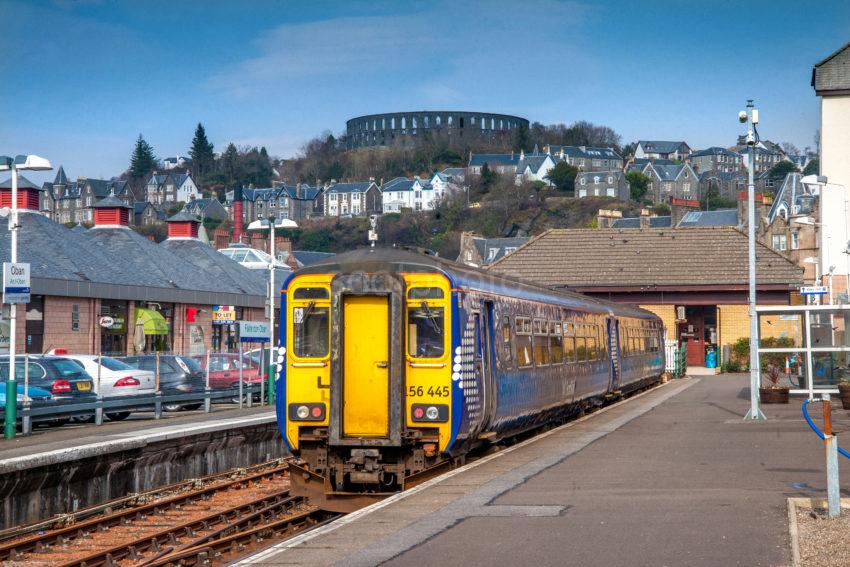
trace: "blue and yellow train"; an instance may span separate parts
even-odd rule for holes
[[[659,318],[644,310],[522,283],[437,258],[402,250],[370,248],[341,254],[292,274],[282,287],[280,341],[283,363],[277,386],[277,413],[281,434],[294,457],[291,462],[293,492],[307,495],[326,508],[345,511],[408,486],[424,472],[444,464],[461,462],[470,450],[567,417],[582,410],[657,381],[664,369],[663,327]]]

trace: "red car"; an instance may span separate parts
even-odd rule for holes
[[[240,361],[239,355],[234,353],[210,353],[209,358],[209,384],[211,389],[216,390],[231,388],[238,389],[239,385]],[[258,364],[243,354],[242,361],[242,376],[243,384],[251,384],[257,399],[260,391],[260,384],[266,375],[260,371]],[[199,363],[206,374],[207,355],[191,357]],[[238,397],[234,400],[239,402]]]

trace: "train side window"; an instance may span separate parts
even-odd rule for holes
[[[562,364],[564,360],[563,339],[561,323],[556,321],[550,321],[549,324],[549,342],[551,361],[552,364]]]
[[[547,321],[543,320],[535,319],[533,327],[533,343],[534,347],[533,352],[534,362],[536,366],[545,366],[549,364],[549,349],[548,328]]]
[[[566,363],[574,363],[576,360],[575,337],[575,328],[572,323],[564,322],[563,324],[564,338],[564,358]]]
[[[299,288],[294,291],[293,297],[294,299],[313,300],[329,299],[329,291],[325,288],[317,288],[306,287],[302,288]]]
[[[577,362],[586,362],[588,359],[587,343],[585,333],[585,325],[579,323],[576,327],[576,346]]]
[[[293,307],[294,345],[295,355],[302,358],[322,358],[328,355],[329,339],[329,309],[325,307],[315,307],[315,301],[304,307]]]
[[[418,358],[438,358],[443,356],[444,350],[444,311],[442,307],[432,307],[422,300],[420,307],[408,307],[408,352],[410,356]]]
[[[504,314],[502,321],[502,356],[505,363],[508,367],[512,367],[512,345],[513,341],[512,338],[511,321],[510,316]]]
[[[417,287],[409,289],[408,296],[411,299],[441,299],[444,297],[443,290],[437,287]]]
[[[597,343],[596,330],[595,325],[587,325],[585,329],[587,345],[588,360],[593,361],[598,360]]]
[[[516,336],[516,349],[517,365],[521,368],[532,366],[532,350],[531,323],[530,319],[517,317],[515,320]]]

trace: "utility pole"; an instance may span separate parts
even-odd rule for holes
[[[756,221],[755,210],[755,192],[754,179],[755,157],[755,146],[758,142],[758,135],[756,127],[759,121],[758,111],[753,104],[753,99],[748,99],[747,104],[747,111],[739,112],[739,121],[748,125],[746,137],[746,142],[749,148],[748,195],[748,255],[749,289],[750,345],[750,390],[751,406],[744,419],[753,421],[766,419],[759,406],[760,369],[757,349],[758,345],[758,316],[756,312],[756,277],[755,228]]]

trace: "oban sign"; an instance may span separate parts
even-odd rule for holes
[[[30,263],[19,263],[3,262],[3,303],[26,303],[30,302]]]
[[[245,342],[260,343],[269,341],[269,326],[268,322],[258,321],[239,321],[239,336],[241,342]]]

